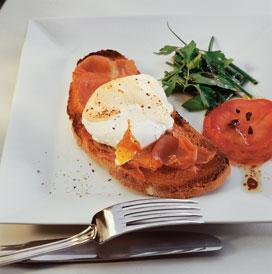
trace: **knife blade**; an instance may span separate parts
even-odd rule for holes
[[[100,245],[95,242],[90,242],[83,245],[67,249],[49,253],[41,256],[35,257],[22,263],[38,263],[91,262],[119,261],[126,260],[163,257],[176,256],[183,254],[218,251],[223,248],[221,242],[217,237],[207,234],[176,230],[157,230],[155,231],[140,231],[122,236]],[[0,252],[8,253],[10,251],[22,248],[31,247],[40,244],[47,243],[53,240],[44,240],[40,241],[35,241],[20,245],[1,247]]]

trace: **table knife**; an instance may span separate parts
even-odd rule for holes
[[[213,252],[222,249],[222,245],[220,240],[214,236],[200,233],[176,230],[164,230],[160,231],[140,231],[121,236],[101,245],[94,242],[90,242],[79,246],[42,255],[23,262],[24,263],[38,263],[91,262],[119,261],[126,260],[176,256],[183,254],[206,252]],[[32,247],[36,245],[46,243],[53,240],[43,240],[41,241],[34,241],[19,245],[0,246],[0,253],[5,253],[23,248]]]

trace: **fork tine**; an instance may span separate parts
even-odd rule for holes
[[[152,205],[150,206],[146,206],[134,208],[128,208],[124,210],[124,216],[127,216],[142,213],[148,212],[165,211],[187,211],[185,210],[199,211],[200,209],[199,207],[183,205],[167,205],[167,208],[164,204],[164,206],[158,205]]]
[[[131,225],[127,228],[129,228],[129,230],[140,230],[144,229],[160,227],[167,226],[187,225],[192,224],[201,224],[205,222],[200,218],[196,219],[188,220],[189,219],[179,220],[173,220],[165,222],[166,221],[161,222],[157,222],[138,224]]]
[[[127,226],[128,225],[150,222],[165,222],[178,220],[183,219],[183,220],[188,219],[186,220],[193,218],[201,218],[202,216],[203,215],[189,212],[185,212],[179,213],[181,212],[174,212],[176,213],[165,214],[161,213],[153,214],[147,214],[140,216],[129,216],[125,218],[126,222]]]
[[[144,205],[159,204],[197,204],[197,202],[193,200],[181,199],[167,199],[155,198],[151,198],[149,199],[142,199],[131,201],[127,201],[129,202],[122,203],[122,208],[127,208],[131,207]]]

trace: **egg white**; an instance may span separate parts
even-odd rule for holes
[[[82,114],[82,122],[86,129],[92,136],[95,141],[108,145],[115,148],[122,139],[130,122],[130,128],[133,135],[140,145],[141,149],[145,147],[159,139],[161,135],[172,128],[174,123],[173,119],[171,115],[173,108],[167,99],[163,89],[159,82],[150,75],[142,74],[115,79],[99,87],[92,95],[89,99]]]

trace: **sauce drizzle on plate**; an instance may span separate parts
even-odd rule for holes
[[[243,183],[242,185],[244,190],[247,192],[252,192],[257,193],[262,191],[261,176],[261,171],[259,166],[254,165],[252,166],[243,166],[245,173]]]

